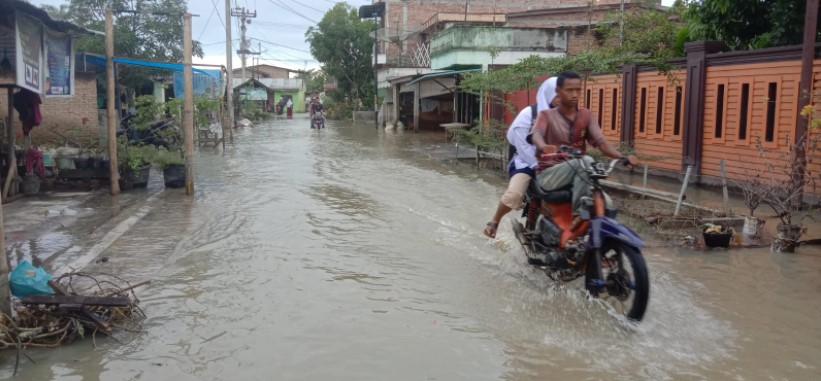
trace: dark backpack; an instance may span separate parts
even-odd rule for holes
[[[533,104],[529,106],[531,109],[531,129],[533,125],[534,125],[538,115],[538,104]],[[508,161],[512,160],[514,155],[516,154],[516,148],[511,144],[509,144],[509,148]]]

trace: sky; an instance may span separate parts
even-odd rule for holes
[[[259,52],[261,43],[261,55],[255,56],[259,62],[296,70],[315,69],[319,67],[319,63],[315,61],[309,52],[309,47],[304,35],[308,27],[317,23],[322,17],[324,13],[335,5],[336,1],[328,0],[231,0],[234,7],[243,7],[252,12],[256,10],[256,18],[252,19],[246,34],[251,40],[250,50]],[[188,0],[189,11],[198,16],[193,18],[192,34],[194,39],[202,43],[205,56],[201,58],[194,57],[194,63],[217,64],[226,64],[225,43],[225,29],[224,0]],[[235,52],[239,47],[238,41],[240,34],[238,20],[233,18],[232,37],[234,41],[233,67],[238,68],[242,64]],[[67,0],[29,0],[31,4],[40,5],[45,4],[58,5],[68,2]],[[372,0],[348,0],[347,3],[355,7],[372,3]],[[672,5],[674,0],[661,0],[664,5]],[[248,58],[247,65],[254,63]]]

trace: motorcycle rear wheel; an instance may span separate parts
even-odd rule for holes
[[[616,311],[631,320],[641,321],[646,311],[649,297],[649,276],[643,257],[638,249],[619,241],[610,240],[605,242],[599,255],[592,255],[586,266],[585,279],[585,286],[590,295],[601,300]]]

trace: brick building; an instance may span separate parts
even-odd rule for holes
[[[75,138],[84,143],[101,136],[98,117],[96,74],[92,72],[75,72],[75,95],[70,97],[41,97],[42,101],[40,108],[42,116],[42,123],[33,129],[30,135],[33,145],[53,143],[65,143],[65,137]],[[8,115],[7,104],[7,94],[4,90],[0,95],[0,115]],[[14,126],[17,141],[21,141],[23,135],[21,124],[15,111]]]
[[[588,0],[511,0],[507,1],[487,0],[474,0],[470,1],[458,0],[385,0],[373,3],[385,2],[385,15],[378,33],[379,44],[377,48],[380,58],[378,62],[382,65],[398,67],[425,66],[410,62],[429,42],[432,34],[455,24],[468,25],[481,25],[521,27],[554,28],[558,26],[574,27],[575,36],[584,41],[571,42],[570,54],[578,51],[578,47],[586,45],[586,27],[588,19]],[[593,20],[600,20],[605,13],[619,8],[621,0],[598,0],[593,8]],[[630,7],[633,0],[625,0],[626,7]],[[584,33],[578,32],[580,26],[584,28]]]

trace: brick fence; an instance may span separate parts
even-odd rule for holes
[[[720,161],[724,159],[728,178],[736,179],[762,172],[756,141],[760,138],[768,160],[778,164],[781,154],[788,150],[788,139],[794,139],[796,129],[801,50],[801,46],[783,47],[742,52],[720,53],[721,44],[698,42],[687,44],[688,57],[670,62],[677,67],[669,77],[659,74],[654,68],[626,65],[619,74],[593,76],[586,86],[581,106],[591,109],[599,121],[605,135],[611,143],[632,145],[639,156],[653,158],[647,163],[655,174],[681,178],[687,166],[693,166],[696,182],[714,184],[720,180]],[[821,94],[821,45],[817,46],[813,74],[813,94]],[[526,107],[527,92],[519,91],[505,97],[519,109]],[[812,102],[821,109],[821,97],[815,96]],[[504,118],[509,124],[513,117],[508,113]],[[812,161],[811,168],[819,166],[818,161]],[[535,100],[535,91],[531,91],[530,99]]]

